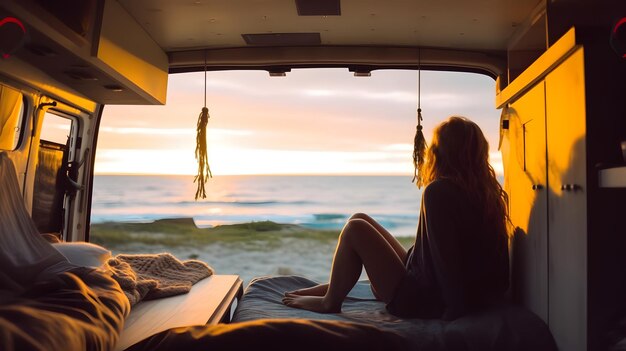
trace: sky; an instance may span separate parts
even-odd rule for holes
[[[270,77],[266,71],[224,71],[207,73],[207,104],[210,116],[207,135],[209,164],[214,175],[283,174],[412,175],[412,144],[415,132],[417,100],[417,72],[406,70],[382,70],[372,72],[372,77],[355,77],[346,69],[299,69],[288,72],[286,77]],[[96,174],[195,174],[197,167],[194,156],[196,123],[204,101],[204,72],[169,75],[167,102],[162,106],[133,106],[109,105],[105,107],[99,133],[95,169]],[[435,126],[451,115],[460,115],[470,118],[481,127],[489,142],[491,162],[497,173],[502,174],[501,158],[497,148],[498,141],[499,111],[494,108],[495,81],[487,76],[471,73],[423,71],[421,75],[421,104],[425,137],[429,144]]]

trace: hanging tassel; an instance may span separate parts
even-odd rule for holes
[[[412,182],[416,183],[417,187],[420,188],[424,185],[423,172],[423,166],[425,157],[426,143],[425,138],[423,134],[421,122],[423,120],[421,112],[421,49],[418,49],[418,80],[417,78],[418,88],[417,120],[416,133],[414,139],[413,161],[414,167],[414,176]]]
[[[415,182],[419,189],[423,186],[423,174],[422,169],[424,162],[425,156],[425,152],[427,145],[422,130],[423,128],[421,124],[422,118],[421,112],[421,108],[417,108],[418,118],[418,123],[416,129],[416,133],[414,139],[413,161],[414,167],[414,176],[412,182]]]
[[[198,173],[193,181],[198,183],[198,185],[195,197],[196,201],[200,197],[205,200],[206,197],[205,184],[208,179],[213,177],[212,175],[208,161],[207,150],[206,130],[209,118],[208,107],[203,107],[198,119],[197,126],[196,146],[195,155],[196,159],[198,162]]]
[[[198,118],[197,128],[195,156],[198,163],[198,172],[194,179],[198,184],[197,190],[195,196],[195,201],[200,197],[205,200],[206,196],[205,184],[212,175],[208,161],[207,148],[207,133],[206,131],[208,123],[208,119],[210,118],[206,102],[207,92],[207,56],[205,50],[204,55],[204,105]]]

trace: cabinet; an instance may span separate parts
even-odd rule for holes
[[[560,350],[587,350],[587,243],[588,239],[587,222],[586,141],[586,116],[584,70],[584,52],[582,47],[574,47],[564,55],[552,58],[553,62],[540,72],[521,93],[510,94],[515,97],[509,100],[509,128],[503,151],[505,163],[505,186],[510,198],[510,214],[513,225],[516,229],[512,244],[512,274],[513,297],[541,317],[549,326]]]
[[[587,313],[587,218],[586,149],[585,145],[586,119],[583,48],[579,48],[545,77],[546,97],[548,174],[549,194],[548,198],[549,234],[549,326],[561,350],[573,350],[586,349]]]
[[[546,151],[545,84],[542,80],[509,107],[509,162],[506,171],[509,182],[507,182],[507,192],[510,198],[510,213],[512,222],[516,226],[513,237],[512,254],[513,299],[529,308],[544,320],[548,321],[548,247]]]

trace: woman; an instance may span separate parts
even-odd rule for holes
[[[495,172],[488,162],[488,144],[478,125],[465,118],[452,116],[437,127],[421,173],[425,183],[415,244],[407,252],[393,236],[372,218],[364,214],[357,214],[351,217],[342,230],[333,260],[329,283],[286,293],[283,301],[287,306],[325,313],[340,312],[343,301],[358,279],[364,265],[376,297],[387,304],[387,310],[399,316],[408,317],[453,319],[500,299],[507,289],[509,280],[507,217],[507,196],[495,178]]]

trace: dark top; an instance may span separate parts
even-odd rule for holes
[[[472,201],[464,190],[451,181],[442,179],[434,181],[424,189],[415,244],[409,250],[406,263],[407,273],[397,288],[393,299],[386,307],[393,314],[404,317],[437,318],[451,320],[502,298],[509,285],[509,262],[507,238],[504,233],[499,233],[495,223],[483,220],[483,209]]]

